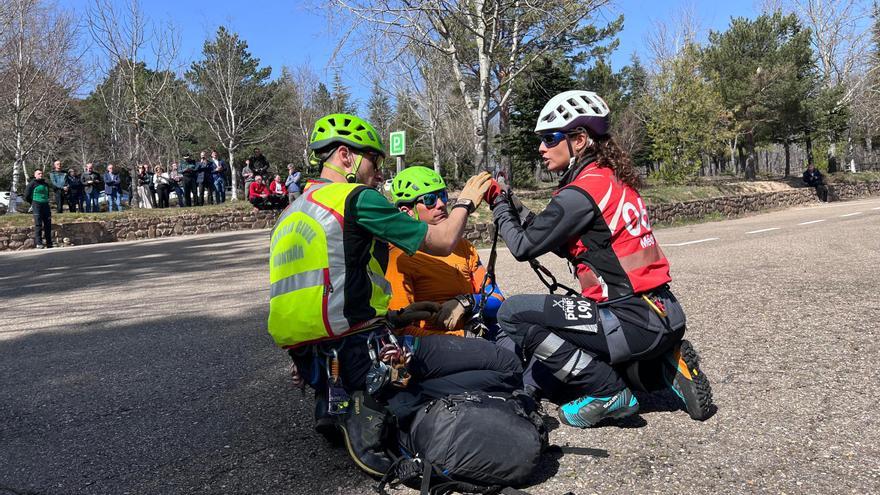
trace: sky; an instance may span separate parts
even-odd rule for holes
[[[345,31],[329,29],[327,20],[312,8],[294,0],[142,0],[142,8],[149,18],[161,26],[174,26],[182,37],[181,56],[183,60],[196,60],[199,56],[205,39],[214,35],[218,26],[228,25],[246,40],[253,55],[273,68],[273,76],[280,74],[282,66],[296,67],[307,63],[327,82],[331,81],[334,70],[344,61],[338,57],[335,65],[329,66],[337,41]],[[725,30],[731,16],[756,17],[755,0],[615,0],[610,10],[602,15],[610,21],[620,14],[625,15],[624,27],[619,36],[620,46],[609,59],[616,70],[627,64],[634,53],[644,61],[650,59],[646,41],[658,22],[668,23],[678,18],[683,9],[693,12],[701,31],[700,40],[704,40],[709,30]],[[343,77],[354,95],[362,104],[368,99],[371,84],[368,80],[361,83],[360,69],[343,69]],[[83,13],[93,0],[58,0],[61,6]],[[126,0],[119,0],[121,7]]]

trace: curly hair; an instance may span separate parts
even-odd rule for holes
[[[640,175],[634,166],[628,153],[622,149],[610,135],[595,137],[591,136],[592,144],[587,147],[581,152],[585,154],[594,154],[597,158],[598,167],[610,168],[618,179],[632,188],[637,191],[641,188],[643,184]]]

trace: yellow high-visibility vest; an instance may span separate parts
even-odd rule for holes
[[[278,346],[289,348],[334,339],[362,330],[377,318],[385,315],[391,295],[390,285],[384,277],[384,268],[375,255],[378,241],[374,238],[371,245],[370,256],[366,267],[346,266],[344,231],[347,199],[365,185],[342,183],[316,183],[309,186],[304,194],[290,205],[279,218],[271,234],[270,257],[270,306],[268,330]],[[375,316],[364,321],[348,321],[346,313],[362,315],[367,314]],[[353,299],[350,294],[359,294]]]

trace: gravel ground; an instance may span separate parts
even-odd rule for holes
[[[263,231],[0,255],[0,298],[6,323],[0,332],[0,494],[310,493],[370,493],[373,482],[356,471],[343,452],[311,434],[311,398],[293,390],[287,377],[287,360],[264,331],[268,292],[265,273],[267,233]],[[641,414],[621,423],[584,431],[553,424],[553,445],[528,491],[535,494],[627,492],[642,493],[877,493],[880,489],[880,426],[873,401],[878,382],[880,298],[877,293],[880,227],[880,201],[872,200],[795,209],[736,220],[660,230],[656,235],[672,262],[674,287],[690,318],[688,336],[703,356],[703,368],[712,381],[719,412],[705,423],[691,421],[669,393],[640,396]],[[498,263],[499,282],[508,294],[544,291],[532,273],[501,250]],[[567,268],[556,260],[546,259],[546,265],[562,276]],[[544,403],[552,418],[556,407]],[[675,245],[710,238],[718,240]]]

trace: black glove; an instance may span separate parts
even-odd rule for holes
[[[434,302],[426,301],[413,303],[399,310],[391,310],[387,312],[386,317],[390,325],[394,328],[402,328],[416,321],[427,320],[433,320],[440,309],[440,305]]]

